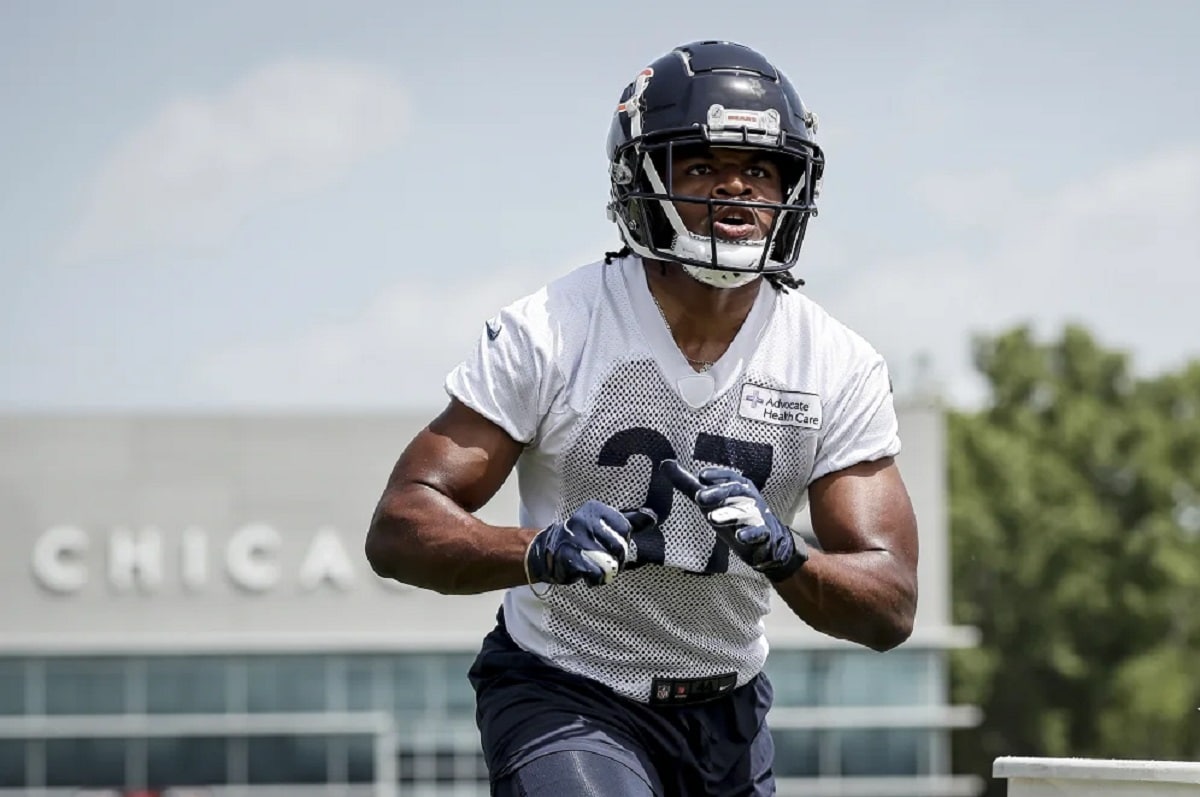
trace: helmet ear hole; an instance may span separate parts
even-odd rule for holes
[[[784,264],[789,264],[794,262],[799,250],[807,224],[808,214],[799,210],[782,210],[776,234],[773,241],[769,255],[769,259]]]
[[[630,146],[618,152],[610,167],[613,200],[612,207],[621,217],[631,244],[645,253],[668,260],[676,234],[662,206],[664,199],[654,186],[645,166],[656,170],[659,179],[666,182],[663,171],[668,158],[664,148],[657,148],[645,154],[639,148]]]
[[[806,179],[806,165],[797,158],[780,156],[775,159],[781,174],[784,196],[790,196],[799,184]]]
[[[665,252],[670,250],[675,234],[658,200],[639,198],[631,198],[626,203],[627,212],[626,225],[637,243],[648,249]]]

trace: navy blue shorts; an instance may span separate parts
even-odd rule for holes
[[[765,673],[713,701],[689,705],[656,706],[628,699],[600,683],[563,670],[519,648],[506,631],[501,614],[497,627],[487,635],[468,676],[477,695],[477,720],[486,761],[493,784],[532,761],[551,753],[567,751],[595,753],[624,765],[638,775],[658,797],[763,797],[776,794],[772,769],[774,746],[765,719],[774,694]]]

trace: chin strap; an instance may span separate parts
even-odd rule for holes
[[[755,272],[740,272],[728,271],[683,264],[684,271],[695,280],[709,286],[726,289],[738,287],[748,284],[760,275]]]

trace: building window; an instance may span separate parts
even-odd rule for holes
[[[318,656],[255,656],[247,659],[248,707],[249,712],[319,712],[325,710],[327,703],[326,697],[327,685],[325,668],[326,658]]]
[[[446,654],[438,668],[443,680],[446,699],[444,709],[447,714],[465,714],[473,717],[475,706],[475,694],[468,681],[467,674],[476,657],[474,653],[468,654]]]
[[[385,707],[387,703],[388,685],[392,657],[382,656],[354,656],[344,659],[346,706],[351,711],[370,710]]]
[[[483,756],[451,748],[417,750],[403,749],[398,754],[398,781],[403,786],[411,787],[421,784],[437,783],[447,785],[452,784],[485,783],[488,777]]]
[[[153,657],[145,661],[147,704],[147,712],[152,714],[167,713],[188,714],[223,713],[226,705],[225,659],[212,657]]]
[[[322,784],[328,781],[327,763],[328,759],[326,738],[322,736],[256,736],[246,738],[248,773],[248,783],[253,784]]]
[[[934,694],[929,674],[934,667],[936,654],[931,651],[906,651],[901,650],[881,654],[868,651],[839,651],[829,669],[831,676],[825,685],[830,704],[853,706],[926,705],[939,702],[940,695]]]
[[[430,656],[418,655],[399,655],[392,658],[388,679],[391,687],[392,707],[402,725],[414,715],[420,715],[425,713],[433,692],[432,686],[435,674]]]
[[[792,707],[811,706],[852,706],[927,705],[939,703],[943,700],[939,688],[941,682],[940,651],[894,651],[883,654],[866,651],[823,651],[779,650],[770,652],[765,668],[775,690],[775,705]]]
[[[28,691],[25,675],[26,661],[19,659],[0,659],[0,716],[20,715],[27,712],[26,695]]]
[[[822,691],[829,663],[828,655],[821,652],[782,649],[770,651],[764,669],[773,687],[775,695],[774,704],[780,706],[814,706],[823,702]]]
[[[0,788],[22,788],[34,785],[26,782],[25,774],[26,760],[31,756],[30,743],[22,740],[0,739]]]
[[[160,737],[147,740],[147,775],[150,787],[164,788],[179,786],[221,785],[228,783],[227,745],[225,737]]]
[[[912,776],[928,774],[929,746],[932,735],[929,730],[901,729],[850,729],[836,732],[839,738],[841,776]]]
[[[111,787],[125,784],[125,751],[128,740],[117,738],[59,738],[45,741],[46,759],[45,785],[51,787]]]
[[[375,739],[368,736],[353,736],[346,741],[347,773],[347,783],[373,783],[376,777],[375,766]]]
[[[821,756],[821,733],[808,729],[772,730],[775,749],[774,770],[777,777],[795,778],[800,777],[815,777],[821,774],[820,760]]]
[[[46,713],[51,715],[74,714],[90,715],[101,714],[122,714],[126,712],[126,691],[125,660],[114,658],[52,658],[45,661],[46,684],[45,697]]]

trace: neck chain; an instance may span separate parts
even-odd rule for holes
[[[713,367],[714,361],[708,361],[696,360],[689,357],[680,349],[680,353],[684,356],[685,360],[696,370],[701,373],[708,371]],[[659,301],[652,291],[650,291],[651,297],[662,319],[668,330],[673,332],[669,321]]]

